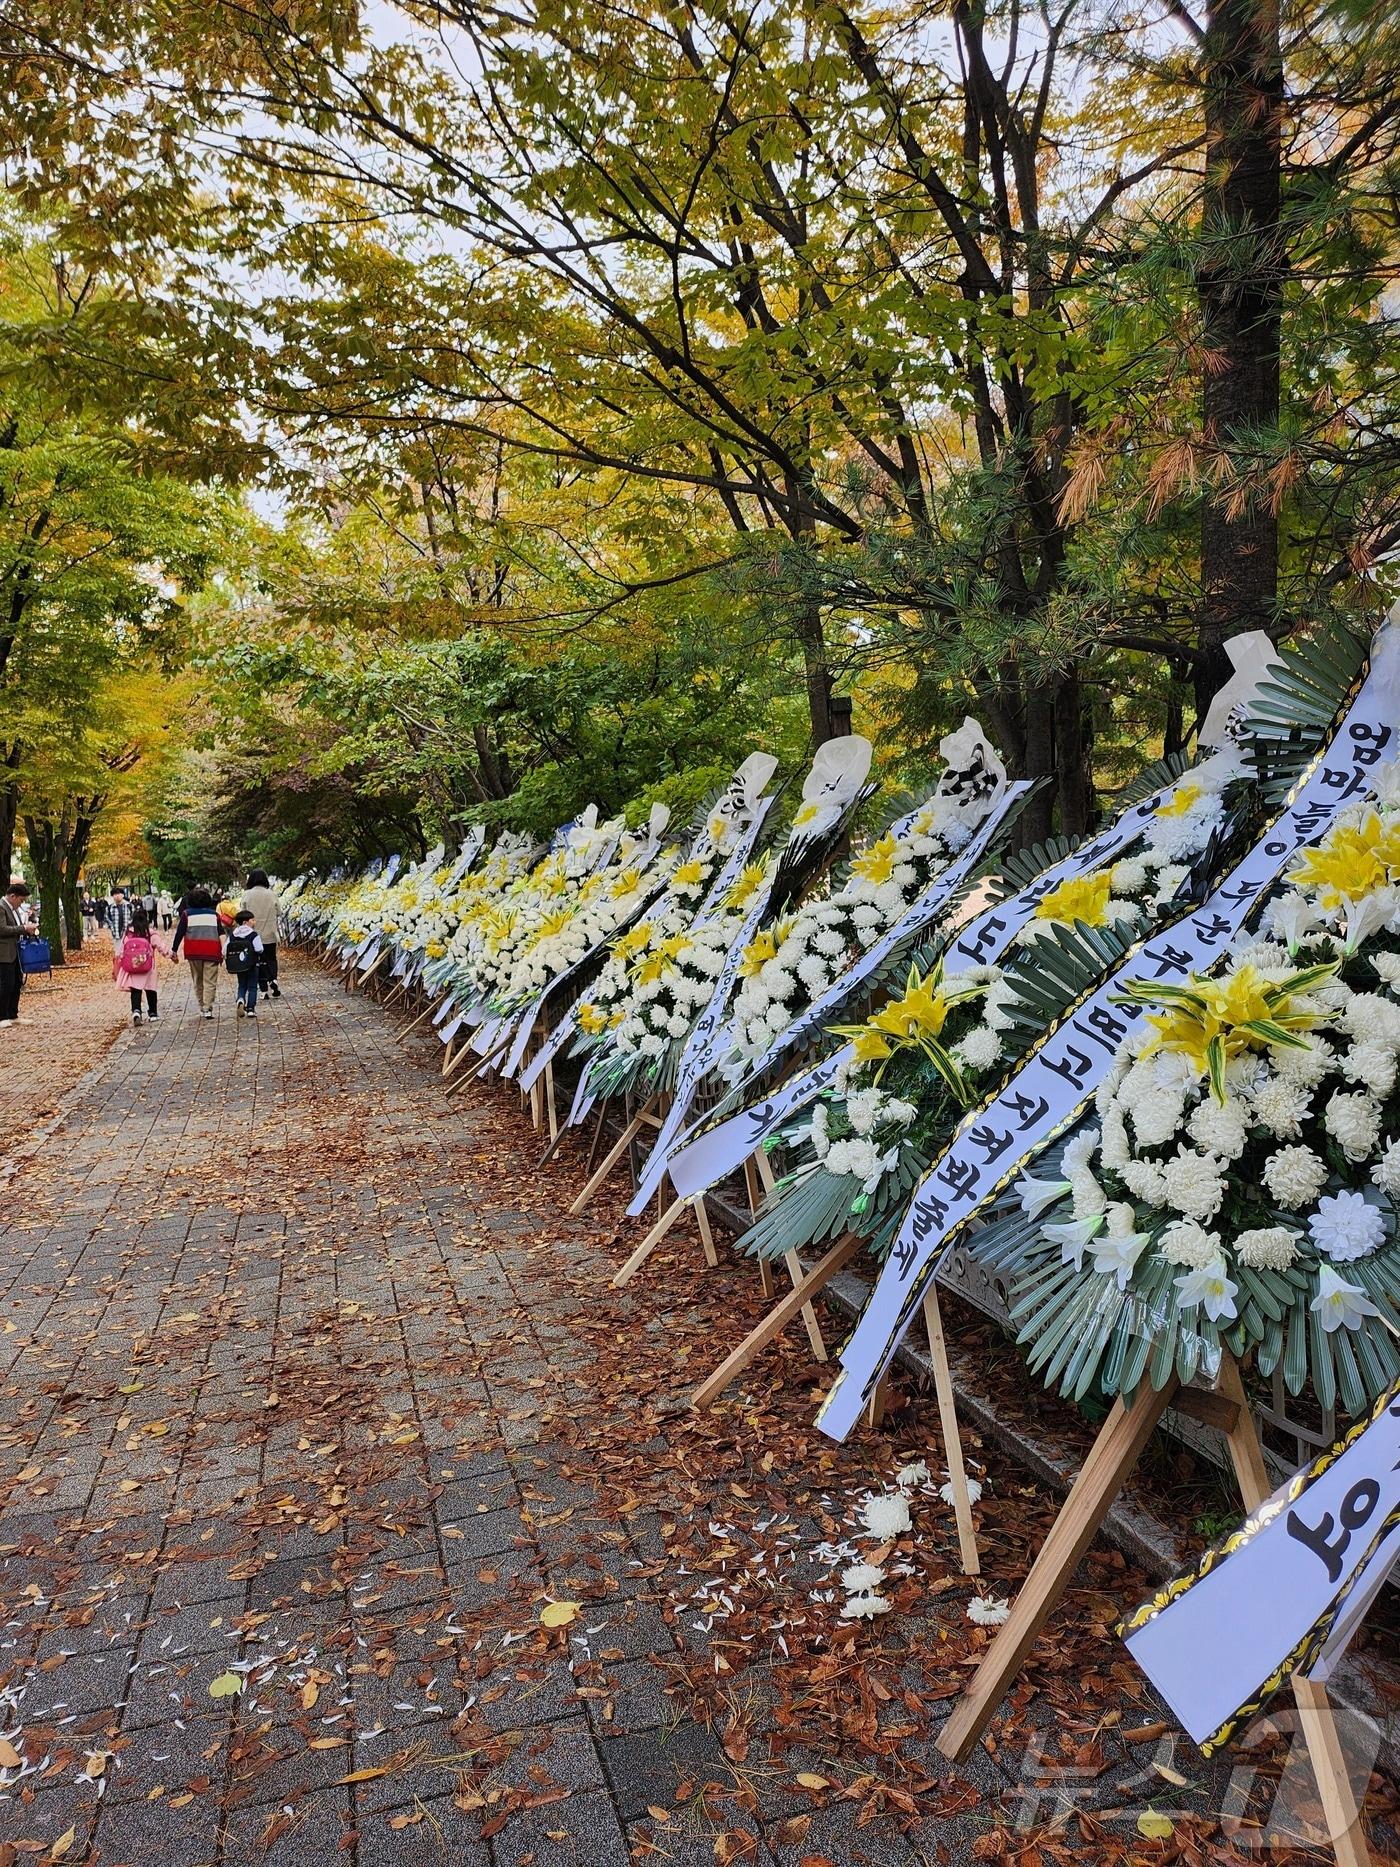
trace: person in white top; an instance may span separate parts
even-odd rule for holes
[[[264,995],[276,999],[282,996],[278,980],[278,961],[277,948],[279,933],[276,897],[270,886],[267,872],[254,868],[249,873],[241,907],[251,913],[261,944],[258,971],[258,983]]]

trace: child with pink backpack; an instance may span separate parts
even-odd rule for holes
[[[116,987],[129,991],[132,1025],[139,1026],[142,1022],[141,1000],[144,990],[147,1022],[157,1022],[159,1017],[156,978],[156,956],[158,952],[170,959],[170,947],[155,935],[150,924],[150,917],[142,906],[133,910],[130,924],[113,956],[113,976]]]

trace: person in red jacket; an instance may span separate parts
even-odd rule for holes
[[[177,956],[183,944],[193,983],[196,1000],[204,1019],[212,1019],[223,952],[223,932],[213,897],[207,890],[196,888],[188,893],[181,905],[172,947],[172,954]]]

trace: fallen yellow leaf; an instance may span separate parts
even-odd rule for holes
[[[74,1826],[71,1827],[52,1844],[49,1851],[51,1860],[58,1860],[66,1856],[73,1846],[76,1839],[76,1830]]]
[[[1150,1808],[1138,1816],[1136,1825],[1138,1833],[1147,1839],[1169,1839],[1174,1833],[1174,1824],[1169,1817]]]
[[[10,1740],[0,1737],[0,1767],[7,1768],[14,1768],[22,1766],[23,1759],[20,1754]]]
[[[571,1624],[581,1616],[581,1606],[578,1602],[561,1601],[549,1603],[540,1613],[540,1622],[542,1626],[551,1629],[563,1628]]]
[[[226,1672],[213,1679],[208,1689],[210,1697],[221,1698],[237,1695],[242,1690],[242,1681],[236,1673]]]
[[[796,1780],[800,1786],[813,1790],[823,1789],[830,1786],[828,1779],[816,1773],[803,1771],[797,1774]]]
[[[313,1709],[319,1699],[319,1688],[314,1681],[308,1681],[303,1687],[301,1693],[301,1704],[303,1709],[308,1710]]]

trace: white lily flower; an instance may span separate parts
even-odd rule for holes
[[[1100,1212],[1084,1218],[1042,1226],[1042,1236],[1060,1245],[1062,1260],[1077,1270],[1082,1269],[1084,1254],[1090,1243],[1105,1226],[1104,1214]]]
[[[1071,1183],[1068,1179],[1052,1180],[1037,1179],[1028,1174],[1022,1174],[1016,1184],[1015,1191],[1027,1216],[1034,1220],[1049,1207],[1059,1202],[1071,1192]]]
[[[1360,1286],[1346,1280],[1328,1264],[1319,1264],[1318,1291],[1310,1305],[1311,1310],[1318,1315],[1325,1331],[1331,1333],[1344,1326],[1350,1329],[1358,1328],[1365,1317],[1382,1317],[1383,1313]]]
[[[1204,1265],[1175,1280],[1179,1307],[1185,1310],[1203,1304],[1207,1317],[1213,1322],[1235,1319],[1237,1312],[1235,1301],[1238,1286],[1230,1279],[1224,1258],[1215,1257]]]

